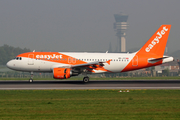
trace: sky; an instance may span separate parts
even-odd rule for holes
[[[38,51],[73,51],[79,51],[83,52],[87,51],[91,52],[96,51],[102,51],[106,52],[109,48],[110,43],[113,51],[117,49],[117,37],[113,27],[114,21],[115,23],[114,14],[124,13],[129,16],[127,21],[129,25],[128,29],[126,33],[126,43],[127,51],[131,49],[137,48],[141,48],[146,42],[156,31],[162,24],[172,24],[171,29],[167,45],[169,54],[179,49],[180,42],[179,37],[180,39],[180,0],[0,0],[0,46],[6,44],[14,47],[27,48]]]

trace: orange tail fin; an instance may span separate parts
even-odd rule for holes
[[[164,54],[164,52],[168,38],[171,26],[172,25],[161,25],[161,26],[155,33],[146,43],[138,52],[138,54],[156,54],[158,56],[163,56]]]
[[[167,57],[163,57],[164,53],[164,52],[168,38],[171,26],[172,25],[162,25],[154,34],[145,44],[135,55],[131,61],[129,63],[122,71],[122,72],[126,72],[127,71],[139,69],[153,66],[157,65],[162,64],[163,60]]]

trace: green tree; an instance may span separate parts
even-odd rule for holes
[[[26,48],[22,49],[18,47],[17,48],[4,44],[6,45],[0,46],[0,65],[6,65],[7,62],[12,59],[19,54],[26,52],[29,52],[31,50]]]

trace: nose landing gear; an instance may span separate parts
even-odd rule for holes
[[[30,83],[34,82],[33,81],[33,72],[31,72],[31,76],[29,80]]]

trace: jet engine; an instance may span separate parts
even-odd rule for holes
[[[55,76],[52,76],[56,79],[67,79],[71,77],[72,76],[72,72],[70,68],[54,68],[53,71],[53,75]]]

